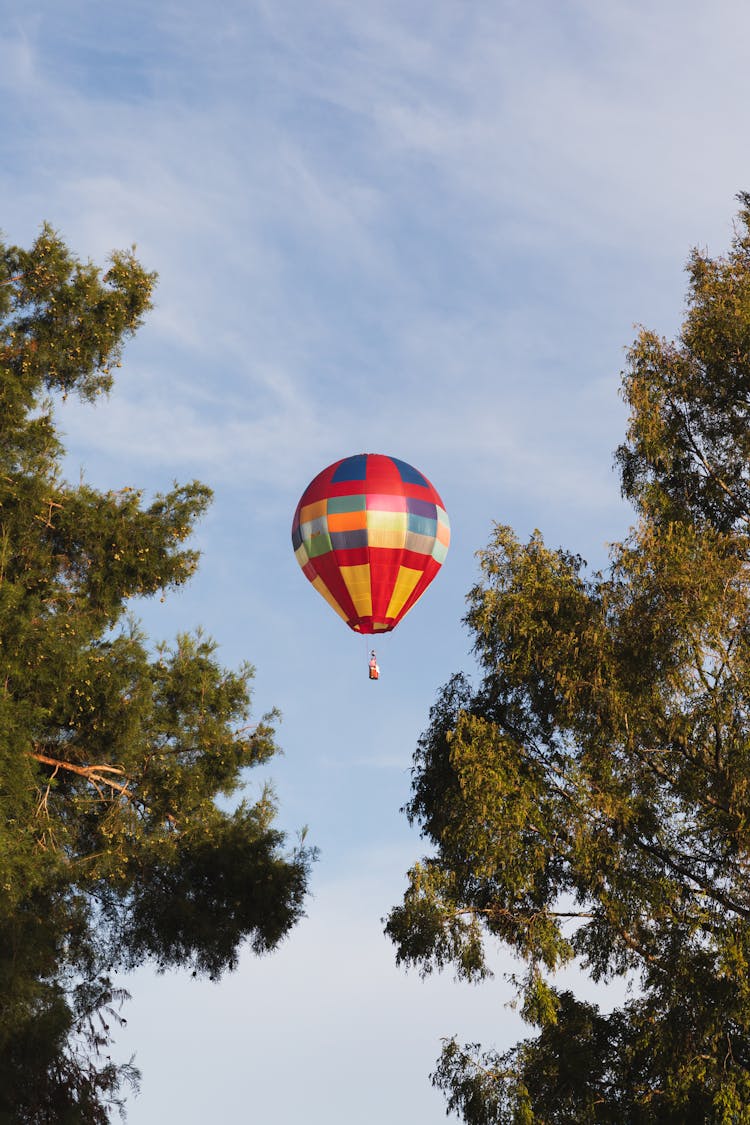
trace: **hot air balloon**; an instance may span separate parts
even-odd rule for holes
[[[439,494],[425,476],[409,464],[393,457],[376,454],[360,454],[339,460],[319,473],[306,488],[297,506],[292,527],[292,541],[296,558],[306,577],[351,629],[364,635],[392,631],[425,591],[444,561],[450,541],[450,523]]]

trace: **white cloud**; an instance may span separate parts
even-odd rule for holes
[[[457,1033],[466,1039],[483,1034],[499,1046],[510,1045],[522,1024],[504,1005],[513,990],[501,979],[479,991],[443,976],[423,981],[394,967],[392,946],[383,935],[379,918],[392,904],[393,892],[365,869],[358,878],[319,887],[308,918],[277,953],[258,962],[246,957],[237,974],[217,986],[173,976],[154,981],[140,973],[130,986],[134,998],[127,1011],[128,1032],[118,1035],[118,1054],[135,1050],[144,1072],[144,1091],[128,1112],[133,1125],[171,1117],[188,1125],[205,1121],[208,1114],[228,1120],[241,1120],[252,1106],[252,1117],[284,1125],[310,1118],[324,1106],[328,1121],[380,1125],[384,1119],[423,1120],[428,1105],[437,1119],[443,1112],[442,1096],[430,1092],[427,1077],[440,1051],[439,1036]],[[203,1060],[209,1042],[213,1061],[209,1082]]]
[[[429,1112],[437,1121],[444,1111],[443,1096],[429,1090],[428,1077],[440,1053],[440,1037],[456,1035],[461,1042],[482,1041],[486,1048],[506,1049],[530,1031],[510,1005],[516,992],[505,975],[524,971],[517,961],[487,949],[496,978],[478,987],[455,981],[449,972],[422,979],[394,966],[393,949],[379,922],[399,897],[397,878],[383,878],[383,871],[404,871],[407,856],[381,847],[375,855],[356,855],[358,875],[319,886],[307,918],[277,953],[261,960],[244,957],[238,972],[216,986],[174,974],[156,980],[142,973],[126,984],[134,996],[127,1009],[128,1029],[117,1036],[118,1055],[134,1050],[144,1073],[143,1093],[128,1112],[132,1125],[141,1125],[170,1117],[187,1125],[203,1123],[208,1116],[239,1121],[252,1105],[252,1118],[290,1125],[321,1111],[329,1122],[357,1121],[357,1125],[380,1125],[385,1120],[424,1121]],[[560,985],[581,988],[581,977],[572,966],[561,974]],[[623,991],[598,989],[592,994],[606,1006]],[[209,1082],[204,1061],[210,1042],[212,1064]],[[591,999],[592,989],[584,985],[584,995]]]

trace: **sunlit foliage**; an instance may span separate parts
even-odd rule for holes
[[[624,493],[635,506],[637,521],[626,541],[613,546],[607,571],[592,574],[578,556],[547,546],[538,532],[522,544],[508,527],[498,526],[481,558],[481,579],[469,595],[467,619],[481,673],[478,687],[457,676],[443,689],[416,753],[410,815],[434,849],[412,872],[404,903],[392,911],[387,925],[400,960],[427,970],[449,964],[469,979],[482,976],[487,939],[504,942],[528,967],[519,982],[522,1015],[539,1033],[504,1054],[447,1041],[433,1079],[468,1124],[594,1122],[750,1123],[750,629],[748,570],[750,547],[750,196],[743,194],[734,240],[726,258],[692,253],[685,325],[673,344],[643,329],[629,352],[622,390],[631,412],[626,440],[617,453]],[[624,978],[634,985],[628,1001],[609,1014],[555,985],[555,971],[575,958],[595,982]]]

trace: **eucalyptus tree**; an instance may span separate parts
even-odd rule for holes
[[[685,324],[672,343],[642,329],[629,351],[622,389],[630,410],[628,432],[616,455],[624,494],[634,505],[637,520],[627,540],[614,546],[607,569],[593,574],[577,555],[547,546],[538,532],[522,544],[508,527],[498,526],[481,558],[481,579],[469,595],[467,617],[481,674],[477,686],[457,675],[443,688],[417,749],[408,815],[421,829],[433,852],[411,869],[406,897],[387,920],[399,961],[429,970],[450,965],[467,978],[482,978],[487,940],[503,943],[525,964],[519,980],[521,1013],[536,1032],[505,1053],[448,1040],[432,1078],[469,1125],[581,1122],[750,1122],[750,458],[750,195],[745,193],[727,256],[691,253]],[[555,971],[574,958],[595,983],[622,978],[634,985],[626,1001],[608,1013],[555,982]]]

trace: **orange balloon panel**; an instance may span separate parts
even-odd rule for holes
[[[391,631],[418,600],[443,564],[450,541],[449,519],[439,495],[424,475],[404,461],[378,454],[358,454],[333,463],[314,478],[299,501],[292,526],[292,540],[296,558],[309,581],[353,630],[367,634]]]

